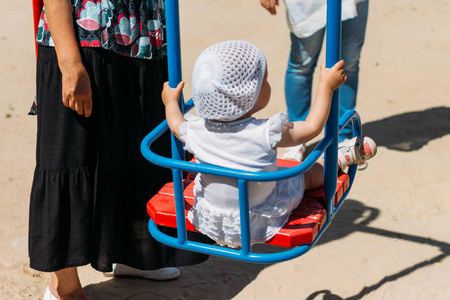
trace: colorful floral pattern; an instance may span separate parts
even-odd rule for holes
[[[151,59],[158,59],[166,54],[165,33],[165,21],[164,0],[72,0],[73,14],[76,32],[81,47],[102,47],[113,51],[122,55],[133,57]],[[48,27],[44,7],[41,17],[38,30],[37,39],[37,43],[47,46],[55,46]]]

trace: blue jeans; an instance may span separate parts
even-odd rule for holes
[[[311,103],[311,92],[313,75],[322,46],[325,32],[325,27],[309,37],[305,38],[299,38],[291,32],[291,48],[285,80],[285,95],[288,115],[292,121],[305,120],[310,109]],[[347,81],[340,88],[340,109],[339,116],[342,116],[347,110],[355,109],[358,84],[359,62],[361,50],[364,42],[368,12],[368,1],[364,1],[357,4],[358,17],[342,22],[342,31],[341,56],[345,63],[345,71],[348,77]],[[350,125],[341,131],[339,138],[339,143],[347,138],[352,138],[352,131]]]

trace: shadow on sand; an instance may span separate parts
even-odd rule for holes
[[[439,262],[450,255],[450,244],[445,242],[435,240],[431,238],[418,236],[399,232],[375,228],[368,226],[370,222],[376,219],[379,214],[379,210],[374,208],[368,207],[360,202],[348,199],[345,203],[333,221],[333,226],[330,227],[318,243],[318,246],[355,232],[360,232],[368,234],[373,234],[384,237],[410,241],[415,243],[437,247],[441,252],[434,257],[429,258],[392,274],[387,275],[378,282],[364,288],[353,296],[343,298],[333,293],[329,290],[323,290],[315,292],[305,299],[309,300],[317,299],[330,300],[336,300],[341,299],[354,300],[361,299],[365,296],[376,290],[385,284],[406,276],[419,269]],[[361,221],[357,221],[362,215],[366,216]]]
[[[229,299],[234,297],[256,278],[261,271],[269,265],[248,263],[225,259],[212,256],[207,262],[198,265],[180,268],[182,272],[175,286],[170,281],[162,282],[123,277],[96,284],[89,285],[84,288],[86,293],[91,299],[107,300],[124,299],[132,300],[155,299]],[[450,108],[444,107],[438,107],[423,111],[411,112],[364,124],[363,133],[374,138],[378,145],[399,151],[411,151],[418,150],[432,140],[450,133]],[[439,262],[450,254],[450,244],[428,238],[370,227],[370,223],[377,218],[380,213],[378,209],[366,206],[361,202],[354,200],[348,199],[334,219],[332,224],[316,246],[319,246],[343,237],[357,231],[381,236],[406,240],[438,247],[442,252],[437,256],[411,266],[394,274],[386,275],[382,280],[366,287],[356,294],[345,299],[360,299],[385,284],[405,276],[423,267]],[[321,290],[313,293],[306,299],[325,299],[329,300],[344,299],[328,290]],[[272,252],[277,251],[276,247],[265,245],[256,245],[261,250]],[[308,149],[313,149],[314,145],[310,145]]]
[[[433,140],[444,136],[450,133],[450,107],[437,107],[425,110],[410,112],[389,117],[379,120],[363,124],[362,129],[363,135],[369,136],[374,139],[379,147],[382,146],[391,150],[404,151],[413,151],[418,150]],[[317,145],[317,143],[308,145],[307,150],[308,155]]]
[[[170,281],[162,282],[123,277],[96,284],[89,285],[84,288],[85,292],[91,299],[102,300],[106,299],[110,300],[121,299],[133,300],[156,299],[196,299],[231,299],[237,295],[258,276],[259,272],[271,264],[258,264],[248,263],[211,256],[209,260],[201,264],[188,267],[181,267],[181,275],[176,281],[175,285]],[[440,249],[440,253],[434,257],[430,258],[392,274],[387,274],[382,280],[364,288],[351,297],[343,298],[329,290],[316,291],[306,298],[307,300],[320,299],[328,300],[347,299],[355,300],[360,299],[388,283],[409,275],[415,271],[441,261],[450,255],[450,244],[432,239],[399,232],[369,227],[370,223],[376,219],[380,213],[378,209],[366,206],[360,201],[348,199],[341,208],[328,229],[316,246],[321,246],[327,243],[344,237],[355,232],[359,232],[391,238],[395,238],[436,247]],[[259,251],[274,252],[280,250],[275,247],[268,245],[257,245]]]
[[[167,299],[173,300],[178,299],[198,300],[197,299],[230,299],[234,297],[256,278],[260,271],[264,269],[268,265],[247,263],[211,256],[207,261],[201,264],[188,267],[180,267],[181,273],[180,277],[176,280],[176,284],[172,281],[151,281],[142,279],[127,277],[115,278],[111,280],[96,284],[92,284],[83,288],[90,299],[102,300],[105,299],[111,300],[122,299],[132,300]]]
[[[428,144],[432,140],[439,138],[450,133],[450,107],[438,107],[425,110],[406,113],[390,117],[380,120],[364,124],[363,127],[363,134],[372,137],[377,143],[377,145],[387,147],[388,149],[402,151],[412,151],[417,150]]]

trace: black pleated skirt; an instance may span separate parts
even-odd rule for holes
[[[153,270],[161,267],[191,265],[207,260],[207,256],[168,247],[157,242],[150,236],[147,226],[149,217],[146,212],[146,203],[164,184],[172,179],[170,170],[158,167],[145,160],[139,150],[142,138],[164,119],[164,107],[160,97],[163,84],[167,79],[167,60],[145,60],[123,57],[105,49],[93,48],[82,48],[83,61],[90,76],[93,96],[93,114],[87,118],[64,106],[61,99],[61,77],[54,48],[40,46],[37,64],[37,136],[36,165],[31,194],[29,228],[29,246],[30,266],[34,269],[47,272],[89,264],[99,271],[107,272],[112,270],[112,263],[123,263],[140,269]],[[170,143],[168,134],[152,146],[152,150],[161,155],[170,156]],[[205,236],[190,237],[195,239],[209,241]]]

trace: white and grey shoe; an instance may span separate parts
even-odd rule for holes
[[[106,273],[106,275],[113,276],[127,276],[138,277],[146,279],[162,281],[165,280],[170,280],[178,278],[181,272],[176,268],[172,267],[168,267],[155,270],[142,270],[130,267],[126,265],[122,264],[113,264],[113,271]]]

